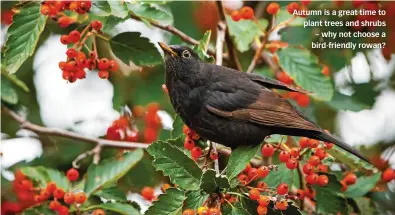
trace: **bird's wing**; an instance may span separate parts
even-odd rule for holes
[[[211,102],[206,107],[210,112],[219,116],[227,118],[233,120],[243,122],[250,122],[267,126],[310,130],[313,131],[322,131],[318,126],[309,120],[305,117],[299,112],[286,100],[282,98],[277,96],[274,92],[266,89],[262,89],[259,95],[254,103],[248,105],[242,108],[236,109],[230,111],[224,110],[217,106]]]
[[[267,88],[271,88],[284,90],[289,91],[302,93],[307,94],[313,94],[310,92],[300,88],[287,85],[282,82],[259,75],[250,73],[248,73],[247,76],[253,81],[258,83],[263,86]]]

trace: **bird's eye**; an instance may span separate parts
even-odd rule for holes
[[[184,50],[182,53],[182,57],[187,58],[191,57],[191,55],[189,51],[188,50]]]

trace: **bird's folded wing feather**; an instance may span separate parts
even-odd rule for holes
[[[256,74],[248,73],[247,76],[252,80],[255,82],[259,83],[259,84],[268,88],[271,88],[284,90],[288,91],[297,92],[305,94],[313,94],[310,92],[300,88],[287,85],[282,82],[272,79],[261,76]]]

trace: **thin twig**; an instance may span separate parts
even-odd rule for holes
[[[3,114],[3,112],[11,117],[20,124],[21,128],[29,130],[39,134],[51,136],[55,136],[64,137],[70,139],[79,140],[85,142],[101,145],[103,147],[128,148],[146,148],[150,145],[143,143],[133,142],[119,141],[115,141],[97,138],[89,137],[70,131],[61,129],[53,128],[49,128],[34,124],[30,122],[10,109],[2,105],[1,110]]]
[[[229,60],[234,64],[234,68],[235,68],[240,71],[242,71],[242,67],[239,61],[236,50],[234,47],[233,42],[230,36],[229,28],[226,28],[225,31],[225,41],[227,45],[229,56]],[[225,11],[224,10],[222,3],[222,1],[216,1],[217,6],[218,8],[220,19],[222,22],[226,23]]]
[[[302,167],[300,163],[298,163],[298,167],[297,167],[299,179],[299,185],[300,189],[305,190],[306,186],[305,188],[305,183],[303,175]],[[304,208],[304,198],[301,198],[300,201],[300,209],[303,210]]]
[[[216,50],[216,65],[222,65],[223,57],[223,42],[224,44],[225,36],[226,26],[224,22],[220,21],[217,26],[217,33]]]
[[[96,164],[98,164],[100,159],[101,146],[99,143],[94,149],[87,151],[83,153],[78,156],[74,160],[73,159],[72,166],[77,169],[81,166],[78,163],[82,160],[88,157],[89,156],[94,155],[94,159],[93,163]],[[100,154],[98,155],[99,159],[97,159],[97,154]]]

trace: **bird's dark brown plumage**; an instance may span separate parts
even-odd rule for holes
[[[310,120],[300,112],[290,103],[271,90],[276,89],[305,93],[306,91],[286,85],[281,82],[254,74],[243,73],[229,68],[205,63],[190,48],[182,46],[169,46],[159,43],[165,53],[166,78],[165,82],[168,89],[171,102],[175,109],[187,126],[194,130],[204,138],[235,148],[240,145],[255,145],[261,143],[267,135],[278,134],[297,136],[303,136],[333,143],[362,159],[369,162],[363,155],[336,137],[327,133],[316,124]]]

